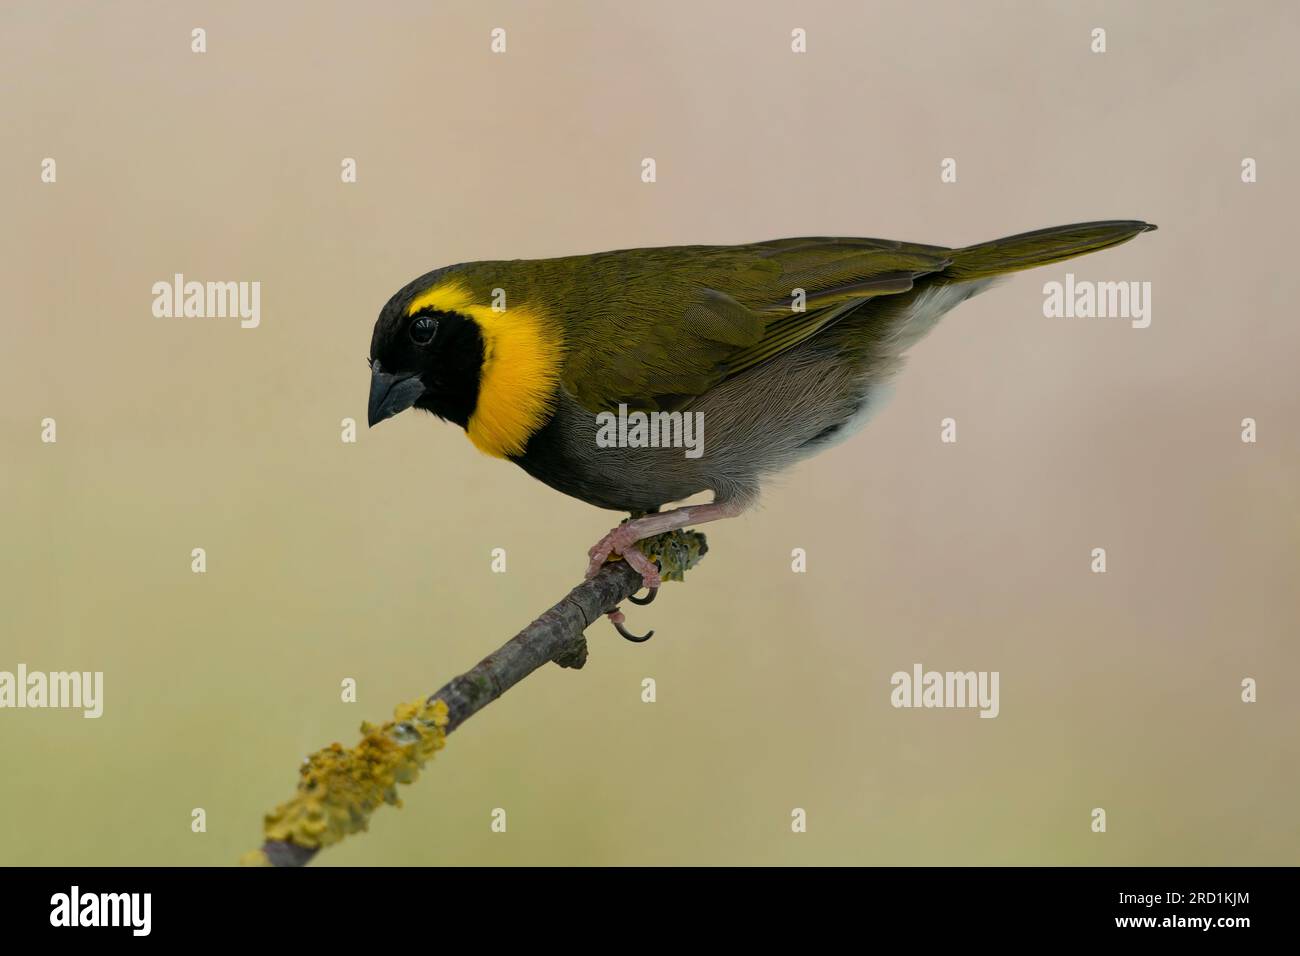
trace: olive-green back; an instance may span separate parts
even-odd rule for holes
[[[512,283],[525,298],[561,317],[566,348],[561,385],[580,405],[594,412],[624,404],[636,410],[676,410],[730,376],[737,375],[807,340],[877,297],[909,292],[920,282],[970,281],[1064,259],[1120,243],[1152,227],[1140,222],[1116,221],[1056,227],[959,249],[866,238],[790,238],[737,246],[691,246],[636,249],[559,259],[475,264],[493,274],[509,268]]]

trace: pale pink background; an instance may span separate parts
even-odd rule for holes
[[[291,793],[299,758],[467,668],[576,582],[587,546],[615,520],[476,452],[457,429],[407,415],[344,446],[339,419],[364,418],[370,326],[388,294],[417,274],[455,260],[555,255],[635,245],[744,241],[799,234],[857,234],[955,245],[1077,219],[1144,217],[1161,231],[1068,266],[1082,279],[1152,281],[1154,323],[1043,319],[1041,286],[1068,267],[1027,273],[961,308],[915,349],[893,404],[858,438],[792,472],[752,515],[711,530],[707,562],[630,621],[659,635],[636,648],[598,624],[585,672],[547,668],[465,726],[395,810],[320,863],[1296,863],[1299,468],[1296,385],[1296,6],[1285,3],[32,3],[0,10],[0,282],[0,668],[104,670],[106,715],[0,710],[0,863],[228,863],[259,842],[261,814]],[[1001,715],[891,709],[888,676],[918,660],[928,667],[1001,671]],[[192,278],[262,281],[262,326],[152,318],[150,286],[180,270]],[[1109,573],[1089,573],[1091,548],[1108,548]],[[208,574],[190,574],[190,548],[207,548]],[[342,157],[358,159],[359,183],[339,183]],[[508,54],[488,53],[494,26],[508,29]],[[958,160],[958,184],[939,183],[940,159]],[[1092,27],[1108,29],[1109,53],[1089,52]],[[958,444],[940,444],[939,421],[957,418]],[[338,702],[343,677],[359,681],[359,703]],[[1242,678],[1259,680],[1259,703],[1239,702]],[[193,26],[208,29],[208,53],[189,53]],[[58,444],[39,443],[43,417],[58,419]],[[791,28],[808,30],[809,53],[789,52]],[[507,548],[509,573],[490,574],[492,548]],[[57,185],[39,183],[44,156],[58,159]],[[1242,157],[1258,159],[1259,183],[1240,182]],[[642,157],[657,158],[658,183],[639,182]],[[1259,420],[1258,444],[1238,440],[1245,416]],[[808,833],[790,833],[791,808],[808,810]],[[489,833],[494,807],[508,810],[508,834]],[[1089,832],[1090,810],[1108,810],[1107,834]],[[790,573],[793,547],[808,549],[808,573]],[[191,808],[206,808],[208,833],[190,833]],[[640,703],[642,678],[657,679],[658,703]]]

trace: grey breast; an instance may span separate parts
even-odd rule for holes
[[[881,299],[776,358],[714,387],[681,410],[692,422],[658,419],[657,433],[662,439],[664,426],[696,441],[695,449],[671,441],[658,447],[602,442],[602,428],[610,425],[561,392],[555,416],[531,440],[525,455],[516,460],[526,471],[560,491],[596,506],[623,511],[649,511],[709,490],[717,500],[747,504],[757,496],[762,479],[848,437],[868,420],[892,392],[887,383],[901,366],[901,354],[934,326],[941,315],[991,283],[984,281],[919,288],[913,293]],[[630,427],[626,438],[636,437]]]

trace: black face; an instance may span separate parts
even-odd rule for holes
[[[483,355],[483,341],[476,322],[458,313],[427,309],[408,315],[409,302],[414,297],[402,291],[386,305],[376,324],[372,339],[370,359],[372,374],[368,421],[371,426],[412,406],[424,409],[465,427],[476,406]]]

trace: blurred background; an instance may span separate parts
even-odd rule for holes
[[[1118,249],[1019,276],[959,308],[913,350],[893,403],[858,437],[784,475],[753,514],[707,529],[712,551],[699,569],[628,620],[657,637],[635,647],[598,622],[583,672],[546,667],[461,728],[404,799],[318,864],[1295,864],[1298,855],[1300,477],[1294,251],[1297,8],[1278,3],[466,3],[6,3],[0,15],[0,282],[0,669],[104,671],[104,717],[54,710],[0,710],[0,864],[228,864],[260,843],[262,814],[292,794],[300,758],[464,671],[578,582],[588,546],[619,518],[569,499],[475,450],[458,428],[413,414],[365,431],[370,327],[387,296],[419,273],[457,260],[554,256],[628,246],[740,242],[794,235],[864,235],[955,245],[1076,220],[1142,217],[1161,228]],[[889,676],[918,662],[928,669],[1001,671],[1001,714],[891,708]],[[152,317],[152,283],[186,278],[262,282],[261,323]],[[1042,283],[1077,278],[1153,283],[1150,329],[1118,319],[1044,319]],[[339,440],[343,417],[363,423],[355,445]],[[1090,573],[1092,548],[1107,548],[1108,573]],[[1090,832],[1091,808],[1106,808],[1107,834]],[[1242,418],[1258,420],[1258,443],[1241,443]],[[1258,703],[1240,702],[1243,678],[1259,681]],[[42,418],[57,419],[57,444],[40,442]],[[957,444],[939,442],[944,417],[957,419]],[[508,573],[491,573],[492,548],[507,549]],[[489,52],[492,28],[507,30],[507,53]],[[1241,182],[1242,158],[1258,160],[1258,183]],[[57,184],[40,182],[42,158],[57,160]],[[958,183],[939,182],[945,157],[957,159]],[[339,181],[343,158],[357,159],[357,183]],[[656,159],[658,182],[640,182],[642,158]],[[807,573],[791,573],[791,549],[807,550]],[[790,52],[793,28],[807,30],[807,54]],[[194,547],[207,549],[207,573],[190,572]],[[1093,27],[1107,30],[1107,53],[1091,53]],[[206,29],[207,53],[191,53],[192,28]],[[794,807],[808,812],[807,833],[790,832]],[[191,833],[191,809],[206,810],[207,833]],[[507,834],[489,828],[496,807],[508,811]],[[657,703],[640,701],[645,677],[657,680]]]

